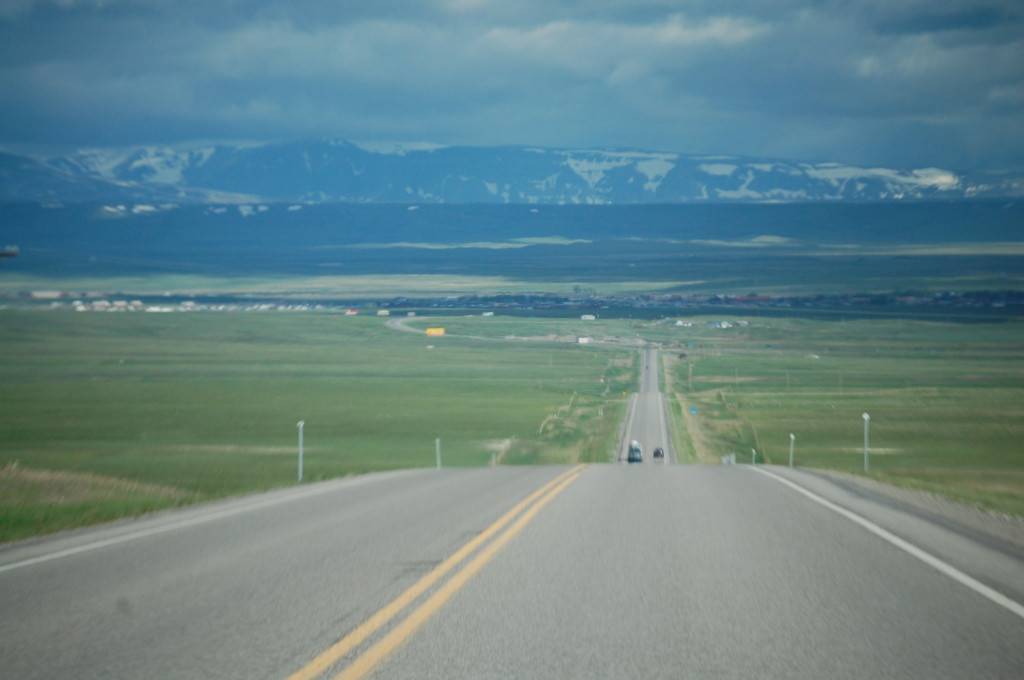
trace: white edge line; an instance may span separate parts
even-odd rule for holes
[[[50,553],[0,566],[0,573],[6,572],[55,560],[130,541],[195,526],[245,513],[254,510],[273,506],[306,498],[335,490],[344,485],[336,482],[367,481],[368,475],[353,479],[345,478],[320,485],[297,489],[290,493],[270,499],[256,499],[219,511],[204,513],[197,516],[150,528],[137,530],[117,536]]]
[[[779,476],[760,467],[752,466],[753,469],[787,486],[829,509],[861,526],[889,543],[906,552],[972,590],[1024,619],[1024,606],[1012,599],[984,584],[931,554],[909,543],[869,520],[853,512],[839,506],[789,480]]]

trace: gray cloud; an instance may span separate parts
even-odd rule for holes
[[[733,153],[903,166],[935,165],[960,169],[1024,167],[1024,13],[1016,0],[841,0],[718,1],[546,0],[503,2],[492,0],[381,0],[374,3],[264,0],[0,0],[0,144],[100,145],[187,142],[194,139],[283,139],[317,136],[484,145],[633,146],[688,152]]]

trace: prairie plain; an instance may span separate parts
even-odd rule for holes
[[[304,481],[397,468],[435,466],[439,439],[443,466],[457,466],[600,459],[613,449],[625,398],[635,381],[630,351],[546,343],[485,343],[449,337],[431,338],[392,330],[376,317],[351,317],[336,313],[241,313],[117,314],[0,310],[0,541],[175,505],[292,484],[297,482],[297,423],[304,420]]]
[[[571,337],[576,333],[616,346],[647,344],[661,348],[663,384],[673,418],[675,451],[682,462],[719,464],[724,456],[735,455],[737,461],[788,465],[792,437],[794,465],[868,475],[881,481],[937,493],[969,504],[1024,516],[1024,342],[1024,319],[969,322],[904,319],[818,320],[760,316],[756,312],[742,316],[704,316],[585,322],[573,319],[460,318],[447,323],[454,332],[487,337]],[[864,413],[869,414],[867,448],[868,470],[864,470]]]
[[[20,246],[19,257],[4,258],[0,284],[0,541],[202,500],[296,483],[298,421],[304,421],[305,481],[405,467],[434,465],[438,438],[444,466],[610,460],[636,379],[637,348],[660,347],[678,454],[689,463],[717,463],[726,454],[786,465],[792,433],[795,464],[864,474],[863,413],[870,413],[870,476],[941,493],[974,504],[1024,516],[1024,316],[1018,312],[1024,287],[1023,202],[903,203],[899,204],[610,206],[307,206],[298,212],[276,204],[251,214],[178,205],[110,219],[100,206],[0,205],[6,241]],[[153,300],[222,298],[249,305],[250,311],[159,314],[72,313],[69,298],[87,302],[98,297]],[[719,296],[804,296],[808,307],[740,308],[687,305]],[[420,314],[413,327],[444,326],[442,339],[398,332],[371,314],[378,306]],[[488,295],[515,297],[519,308],[491,307],[495,317],[479,316]],[[562,295],[570,306],[557,312],[533,307],[539,295]],[[441,312],[427,303],[462,296],[480,305]],[[294,305],[307,311],[251,311],[262,301]],[[815,307],[829,293],[869,302]],[[923,300],[918,309],[891,302],[897,299]],[[345,304],[363,309],[358,317],[342,315]],[[666,298],[683,301],[671,310],[656,303]]]

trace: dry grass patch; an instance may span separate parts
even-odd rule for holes
[[[189,453],[234,454],[265,455],[287,455],[292,456],[296,454],[297,446],[262,446],[224,445],[207,445],[197,444],[195,445],[181,445],[161,447],[151,447],[155,450]],[[307,446],[303,449],[307,452],[316,452],[319,448]]]
[[[499,463],[502,462],[505,455],[511,447],[515,439],[510,437],[511,438],[497,439],[484,442],[484,448],[495,456],[495,461]]]
[[[76,472],[29,469],[14,463],[9,463],[0,469],[0,506],[59,505],[129,498],[133,497],[174,501],[191,497],[190,493],[174,487],[148,484],[130,480]]]
[[[1024,517],[1024,471],[1007,469],[997,470],[963,469],[954,471],[940,468],[918,468],[910,470],[887,470],[875,476],[882,480],[909,488],[927,491],[948,497],[970,505],[1012,514]]]

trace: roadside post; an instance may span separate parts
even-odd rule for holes
[[[869,431],[870,415],[866,412],[862,414],[864,422],[864,472],[868,474],[869,468],[869,457],[868,453],[869,449]]]
[[[437,469],[441,469],[442,465],[441,460],[441,439],[436,437],[435,441],[436,463]]]
[[[794,451],[795,435],[792,433],[790,433],[790,439],[789,462],[789,467],[792,468],[794,463]]]
[[[756,465],[756,449],[751,448],[752,456],[752,465]]]
[[[304,421],[300,421],[297,423],[298,433],[298,481],[301,482],[303,478],[303,435]]]

